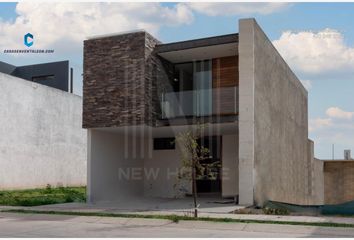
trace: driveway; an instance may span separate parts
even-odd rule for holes
[[[354,236],[354,228],[336,228],[301,226],[284,225],[276,224],[255,224],[233,223],[222,223],[191,221],[181,221],[177,224],[167,220],[129,218],[89,217],[56,215],[34,214],[0,213],[0,237],[350,237]]]

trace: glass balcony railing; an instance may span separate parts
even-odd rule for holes
[[[226,87],[222,88],[219,88],[174,92],[163,93],[161,96],[161,107],[162,113],[161,115],[162,119],[166,119],[182,117],[199,117],[217,115],[232,115],[237,114],[238,110],[237,97],[237,87]]]

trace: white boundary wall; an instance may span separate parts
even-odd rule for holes
[[[21,189],[43,187],[49,184],[53,186],[75,186],[86,185],[86,161],[87,135],[86,130],[82,129],[82,98],[78,96],[56,89],[0,73],[0,189]]]

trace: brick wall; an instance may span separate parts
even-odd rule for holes
[[[160,42],[146,32],[142,31],[120,35],[87,40],[84,43],[84,73],[83,96],[83,128],[112,127],[147,124],[148,125],[155,125],[156,119],[160,113],[158,92],[158,88],[166,88],[169,75],[169,64],[161,60],[154,52],[154,46]]]

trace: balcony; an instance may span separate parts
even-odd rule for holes
[[[169,119],[185,117],[200,117],[213,116],[236,115],[238,112],[238,96],[237,98],[238,91],[238,87],[225,87],[221,88],[217,88],[197,90],[174,92],[161,93],[161,119]]]

